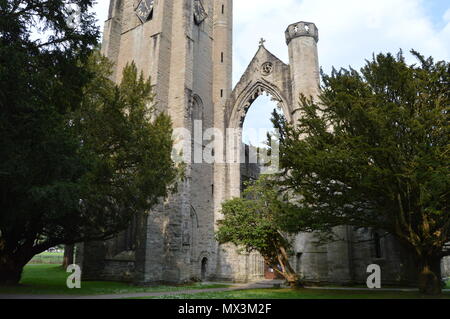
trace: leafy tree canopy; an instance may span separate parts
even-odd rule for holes
[[[292,238],[283,228],[284,223],[283,220],[290,209],[290,204],[286,196],[281,197],[274,181],[268,176],[263,175],[257,181],[250,183],[243,193],[241,198],[235,198],[227,201],[222,204],[223,219],[218,222],[219,228],[217,234],[218,241],[222,243],[232,243],[244,249],[248,252],[256,251],[260,253],[264,259],[265,263],[277,272],[281,274],[291,285],[296,286],[300,284],[298,276],[289,263],[290,251],[292,244]]]
[[[281,116],[274,114],[274,124],[280,131],[280,162],[285,172],[283,186],[296,193],[301,220],[305,214],[324,229],[340,225],[349,225],[382,229],[396,236],[411,252],[416,258],[421,271],[420,286],[424,292],[439,292],[439,265],[441,257],[449,253],[445,245],[450,241],[449,186],[450,182],[449,169],[449,148],[450,64],[446,62],[434,62],[432,58],[426,59],[417,52],[411,51],[418,61],[416,65],[407,65],[401,51],[396,58],[390,54],[378,54],[359,71],[342,69],[323,76],[323,87],[319,102],[302,97],[301,106],[302,118],[292,126]],[[290,223],[292,228],[302,228],[302,221]]]
[[[150,82],[139,75],[134,63],[124,68],[122,84],[116,85],[110,80],[111,64],[94,50],[97,44],[98,31],[93,17],[88,11],[93,2],[88,0],[68,1],[78,4],[81,10],[81,27],[72,30],[67,24],[67,13],[63,1],[1,1],[0,32],[0,249],[0,283],[17,283],[24,265],[36,254],[56,245],[108,238],[126,227],[133,214],[147,211],[169,192],[178,172],[171,158],[172,144],[172,126],[169,116],[155,112],[154,96]],[[33,34],[42,27],[46,38],[34,39]]]

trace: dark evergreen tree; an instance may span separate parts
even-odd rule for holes
[[[171,159],[172,143],[171,122],[167,115],[155,113],[151,83],[138,74],[135,65],[126,66],[120,86],[109,81],[111,64],[95,51],[99,35],[94,17],[89,11],[94,1],[88,0],[56,1],[58,0],[36,1],[2,0],[0,4],[0,245],[0,284],[14,284],[19,282],[23,266],[35,255],[53,246],[84,241],[105,239],[126,228],[133,214],[148,212],[168,191],[178,172]],[[76,4],[80,7],[79,25],[74,28],[65,4]]]
[[[407,65],[401,52],[395,57],[390,54],[381,54],[375,57],[359,72],[352,69],[335,71],[330,76],[323,75],[323,91],[317,103],[303,97],[301,105],[302,118],[293,127],[275,113],[274,124],[280,131],[280,160],[285,173],[283,185],[297,194],[297,221],[292,214],[288,228],[292,231],[302,230],[305,216],[315,225],[325,230],[340,225],[350,225],[384,230],[394,235],[415,257],[418,269],[419,287],[422,292],[430,294],[440,293],[440,262],[442,257],[450,254],[445,245],[450,241],[450,216],[449,212],[450,168],[449,120],[450,92],[450,64],[444,61],[435,63],[432,58],[427,59],[413,51],[419,63],[411,66]]]

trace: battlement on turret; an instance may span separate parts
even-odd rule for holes
[[[288,27],[285,33],[287,45],[288,44],[290,43],[292,39],[299,37],[313,37],[318,43],[319,37],[318,29],[317,27],[314,23],[301,21],[301,22],[294,23],[288,26]]]

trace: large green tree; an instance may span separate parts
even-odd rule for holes
[[[97,53],[93,52],[97,44],[98,34],[94,18],[88,11],[93,1],[86,0],[66,1],[80,5],[80,27],[73,29],[62,1],[0,1],[0,207],[0,284],[13,284],[19,282],[23,266],[35,255],[53,246],[108,238],[126,228],[134,214],[148,211],[169,191],[178,171],[171,159],[172,143],[171,122],[167,115],[155,113],[151,83],[139,75],[133,63],[124,69],[122,83],[118,86],[110,80],[111,64]]]
[[[450,239],[450,217],[448,204],[450,185],[449,166],[450,162],[449,125],[450,87],[450,64],[446,62],[436,62],[413,51],[418,61],[417,65],[408,65],[400,52],[397,57],[390,54],[381,54],[372,58],[360,72],[352,69],[335,71],[330,75],[323,75],[323,90],[318,103],[303,97],[301,101],[302,118],[294,125],[288,124],[284,118],[274,114],[274,124],[280,131],[280,155],[281,165],[285,172],[284,186],[297,194],[296,204],[301,219],[308,216],[324,229],[340,225],[351,225],[385,230],[394,235],[411,253],[417,262],[419,287],[422,292],[430,294],[440,293],[440,262],[442,257],[450,254],[446,246]],[[295,218],[290,220],[291,231],[302,227],[303,220],[295,224]]]
[[[301,285],[300,279],[298,275],[290,264],[289,259],[292,246],[292,234],[284,231],[283,225],[285,225],[285,216],[288,215],[291,208],[287,195],[282,197],[275,181],[268,176],[263,176],[256,181],[248,183],[246,188],[240,198],[234,198],[224,202],[222,208],[223,219],[218,222],[217,240],[221,243],[231,243],[248,252],[256,251],[261,254],[266,264],[283,276],[290,285],[294,287]]]

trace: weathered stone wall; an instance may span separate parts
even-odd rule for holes
[[[258,179],[261,173],[261,163],[258,162],[258,158],[257,149],[248,145],[243,144],[244,159],[245,157],[244,163],[241,164],[240,172],[241,178],[241,190],[244,190],[246,187],[246,183],[249,182],[254,181]]]
[[[296,236],[294,246],[294,255],[291,260],[296,270],[303,279],[308,282],[319,282],[328,280],[328,270],[327,247],[326,245],[319,245],[317,234],[303,233]]]
[[[365,284],[368,275],[366,272],[368,265],[375,264],[381,266],[382,284],[387,285],[403,284],[404,285],[413,285],[417,280],[417,272],[414,266],[414,262],[411,255],[403,248],[393,236],[380,231],[376,231],[371,229],[354,229],[351,243],[352,256],[353,278],[355,283]],[[378,245],[374,237],[377,232],[379,235]],[[377,248],[379,255],[377,256]]]
[[[76,263],[80,262],[82,271],[82,280],[95,280],[100,279],[105,266],[106,254],[105,242],[91,242],[89,243],[85,243],[77,247]]]
[[[442,277],[445,278],[449,278],[450,280],[450,256],[446,256],[448,257],[444,257],[441,263],[441,267]]]
[[[382,268],[382,285],[414,285],[417,280],[413,259],[397,241],[392,236],[384,234],[380,236],[379,247],[381,255],[377,256],[373,237],[374,231],[369,229],[357,229],[347,226],[335,228],[336,240],[327,244],[321,244],[315,234],[300,234],[296,236],[292,264],[304,280],[308,282],[336,284],[365,284],[368,276],[367,267],[372,264],[377,264]]]
[[[109,18],[105,25],[103,53],[116,63],[114,81],[120,82],[122,69],[129,63],[133,61],[146,77],[150,76],[154,85],[159,109],[168,113],[171,117],[175,128],[187,128],[193,137],[194,120],[202,121],[203,130],[214,126],[215,116],[213,98],[213,73],[218,67],[213,67],[213,56],[216,52],[213,41],[214,7],[222,8],[223,0],[218,7],[219,1],[202,1],[208,18],[198,25],[194,21],[194,1],[180,0],[156,0],[152,20],[142,24],[134,11],[140,1],[133,0],[112,0]],[[103,243],[90,243],[85,245],[84,266],[87,275],[100,278],[112,278],[114,272],[123,273],[134,272],[134,281],[138,283],[164,282],[184,282],[201,276],[202,268],[210,278],[215,272],[215,258],[217,247],[214,237],[215,218],[214,211],[214,169],[212,164],[187,164],[185,181],[179,184],[178,193],[173,195],[151,212],[148,217],[142,217],[137,235],[137,246],[135,250],[135,267],[131,267],[133,260],[118,260],[114,254],[119,247],[114,240]],[[193,146],[199,147],[202,154],[205,144],[200,137],[200,141],[195,141]],[[225,73],[231,70],[231,53],[224,58],[230,65],[225,67]],[[231,50],[226,40],[222,44],[228,54]],[[232,16],[232,5],[226,8],[228,17]],[[226,95],[221,92],[222,99],[226,101]],[[226,32],[230,31],[232,26],[226,26]]]
[[[135,256],[134,252],[130,251],[125,251],[113,257],[107,258],[105,260],[105,265],[103,269],[101,274],[100,279],[104,280],[117,281],[123,281],[130,282],[134,281],[135,265]]]
[[[214,263],[213,245],[214,237],[214,187],[213,164],[204,163],[202,156],[198,158],[193,158],[195,162],[192,166],[192,179],[189,203],[190,207],[189,220],[185,221],[184,231],[190,238],[184,238],[184,248],[190,251],[190,256],[187,262],[190,266],[190,278],[210,278],[214,271],[211,267]],[[202,133],[213,126],[214,106],[212,98],[213,84],[211,80],[213,76],[213,41],[212,37],[213,23],[213,3],[208,1],[205,5],[209,18],[199,25],[194,24],[190,38],[190,42],[192,53],[192,62],[187,60],[186,67],[191,69],[192,94],[196,97],[195,104],[191,109],[189,117],[195,121],[202,121],[197,123],[196,127],[191,127],[191,132]],[[209,142],[194,135],[194,145],[200,153],[206,152],[206,147]],[[202,261],[206,259],[206,272],[202,276]]]

